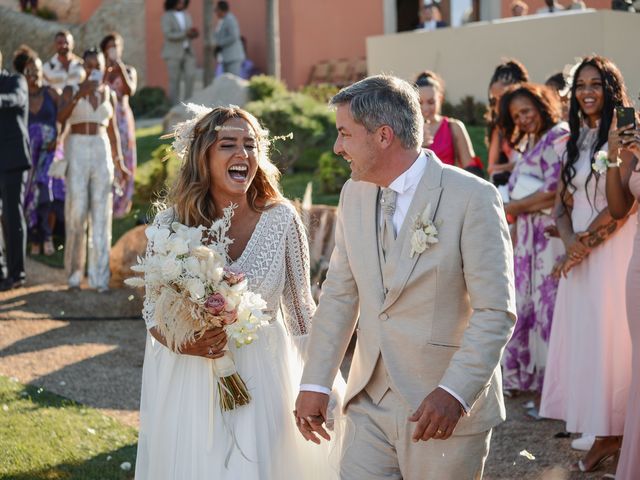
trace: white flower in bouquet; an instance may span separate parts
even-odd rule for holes
[[[144,281],[139,276],[125,280],[128,285],[139,287],[145,286],[158,292],[155,315],[158,330],[164,337],[169,348],[176,350],[184,343],[194,341],[208,329],[223,326],[228,337],[238,347],[251,344],[257,337],[257,331],[269,321],[270,317],[263,312],[268,306],[260,295],[250,292],[245,274],[229,266],[228,247],[232,242],[226,235],[229,228],[234,206],[224,209],[222,218],[216,221],[207,229],[203,227],[188,227],[175,221],[169,226],[150,226],[146,231],[151,253],[144,259],[138,258],[138,264],[131,267],[133,271],[144,273]],[[222,408],[227,410],[249,403],[250,399],[247,387],[237,372],[234,362],[227,352],[223,357],[212,360],[212,368],[218,379],[218,390]]]

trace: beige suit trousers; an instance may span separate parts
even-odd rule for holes
[[[478,480],[482,478],[484,466],[489,450],[491,430],[477,434],[453,436],[446,440],[432,440],[413,443],[411,437],[415,428],[415,423],[409,422],[408,417],[413,413],[410,408],[398,394],[389,389],[385,393],[380,402],[376,405],[365,391],[360,392],[347,406],[347,425],[345,435],[345,442],[340,471],[340,480]]]

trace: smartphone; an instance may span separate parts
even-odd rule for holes
[[[635,111],[633,107],[628,107],[618,106],[617,108],[616,106],[617,126],[619,128],[627,126],[631,129],[636,129],[636,122]]]

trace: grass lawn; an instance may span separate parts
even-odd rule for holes
[[[0,375],[0,479],[24,480],[57,479],[89,480],[100,479],[133,479],[136,451],[137,433],[135,429],[122,425],[114,419],[103,415],[97,411],[36,387],[23,385]],[[120,467],[125,462],[129,462],[132,468],[126,472]]]

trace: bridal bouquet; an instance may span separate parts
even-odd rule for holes
[[[175,351],[183,344],[199,338],[205,331],[214,327],[223,327],[229,340],[233,340],[237,347],[250,344],[256,339],[259,328],[267,324],[269,318],[264,312],[267,305],[260,295],[248,290],[248,283],[243,273],[229,267],[227,250],[232,241],[226,235],[229,228],[234,206],[224,208],[223,217],[207,228],[200,226],[191,228],[174,221],[170,226],[149,226],[145,232],[151,247],[146,259],[138,258],[138,263],[130,268],[135,271],[144,273],[144,278],[136,277],[125,280],[128,285],[136,287],[147,287],[158,292],[155,311],[155,319],[159,332],[165,337],[168,347]],[[227,350],[224,356],[213,360],[213,370],[216,377],[221,406],[225,410],[248,404],[251,399],[246,385],[238,373],[230,354]]]

